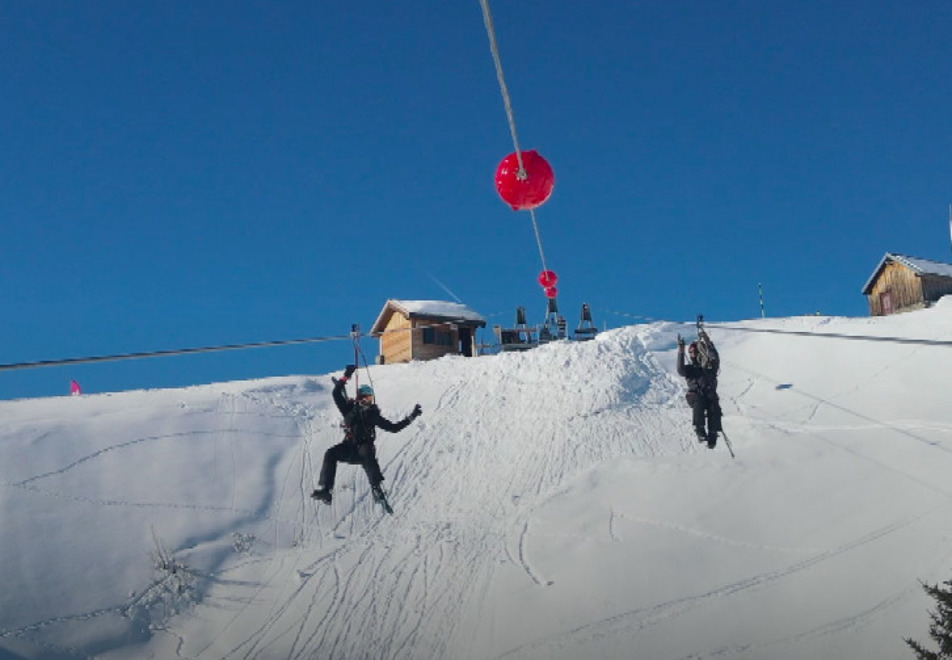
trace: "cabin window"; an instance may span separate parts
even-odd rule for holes
[[[453,338],[450,332],[438,328],[430,327],[425,327],[423,330],[423,343],[428,344],[442,346],[453,346]]]

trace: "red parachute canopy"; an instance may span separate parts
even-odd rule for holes
[[[516,152],[509,154],[498,165],[495,176],[495,183],[498,194],[513,210],[528,210],[541,206],[550,196],[554,186],[554,173],[549,163],[534,150],[520,152],[526,176],[520,177],[519,162]]]

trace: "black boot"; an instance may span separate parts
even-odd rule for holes
[[[320,489],[316,490],[315,489],[311,495],[312,498],[319,500],[329,505],[332,501],[332,494],[331,490],[323,487]]]
[[[710,431],[707,437],[707,444],[710,449],[714,449],[717,441],[718,433],[717,431]]]

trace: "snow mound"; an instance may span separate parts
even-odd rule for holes
[[[720,394],[736,461],[720,446],[712,451],[694,441],[682,385],[674,370],[676,338],[692,327],[666,323],[614,329],[586,342],[554,342],[526,352],[374,367],[358,372],[360,382],[372,382],[384,416],[397,421],[420,402],[424,415],[400,434],[379,433],[377,446],[395,516],[382,516],[358,467],[341,466],[333,506],[311,501],[323,452],[342,438],[329,375],[288,377],[185,388],[0,403],[0,560],[5,568],[0,603],[0,657],[205,658],[579,658],[674,657],[901,657],[903,637],[923,634],[929,605],[917,580],[948,580],[952,565],[948,542],[952,433],[939,363],[948,348],[938,343],[900,343],[895,338],[935,339],[948,336],[952,307],[945,299],[929,310],[880,319],[804,317],[709,325],[723,361]]]

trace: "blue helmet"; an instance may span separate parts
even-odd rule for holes
[[[374,397],[374,393],[372,387],[366,384],[358,387],[357,393],[358,398],[364,398],[368,397],[370,398]]]

